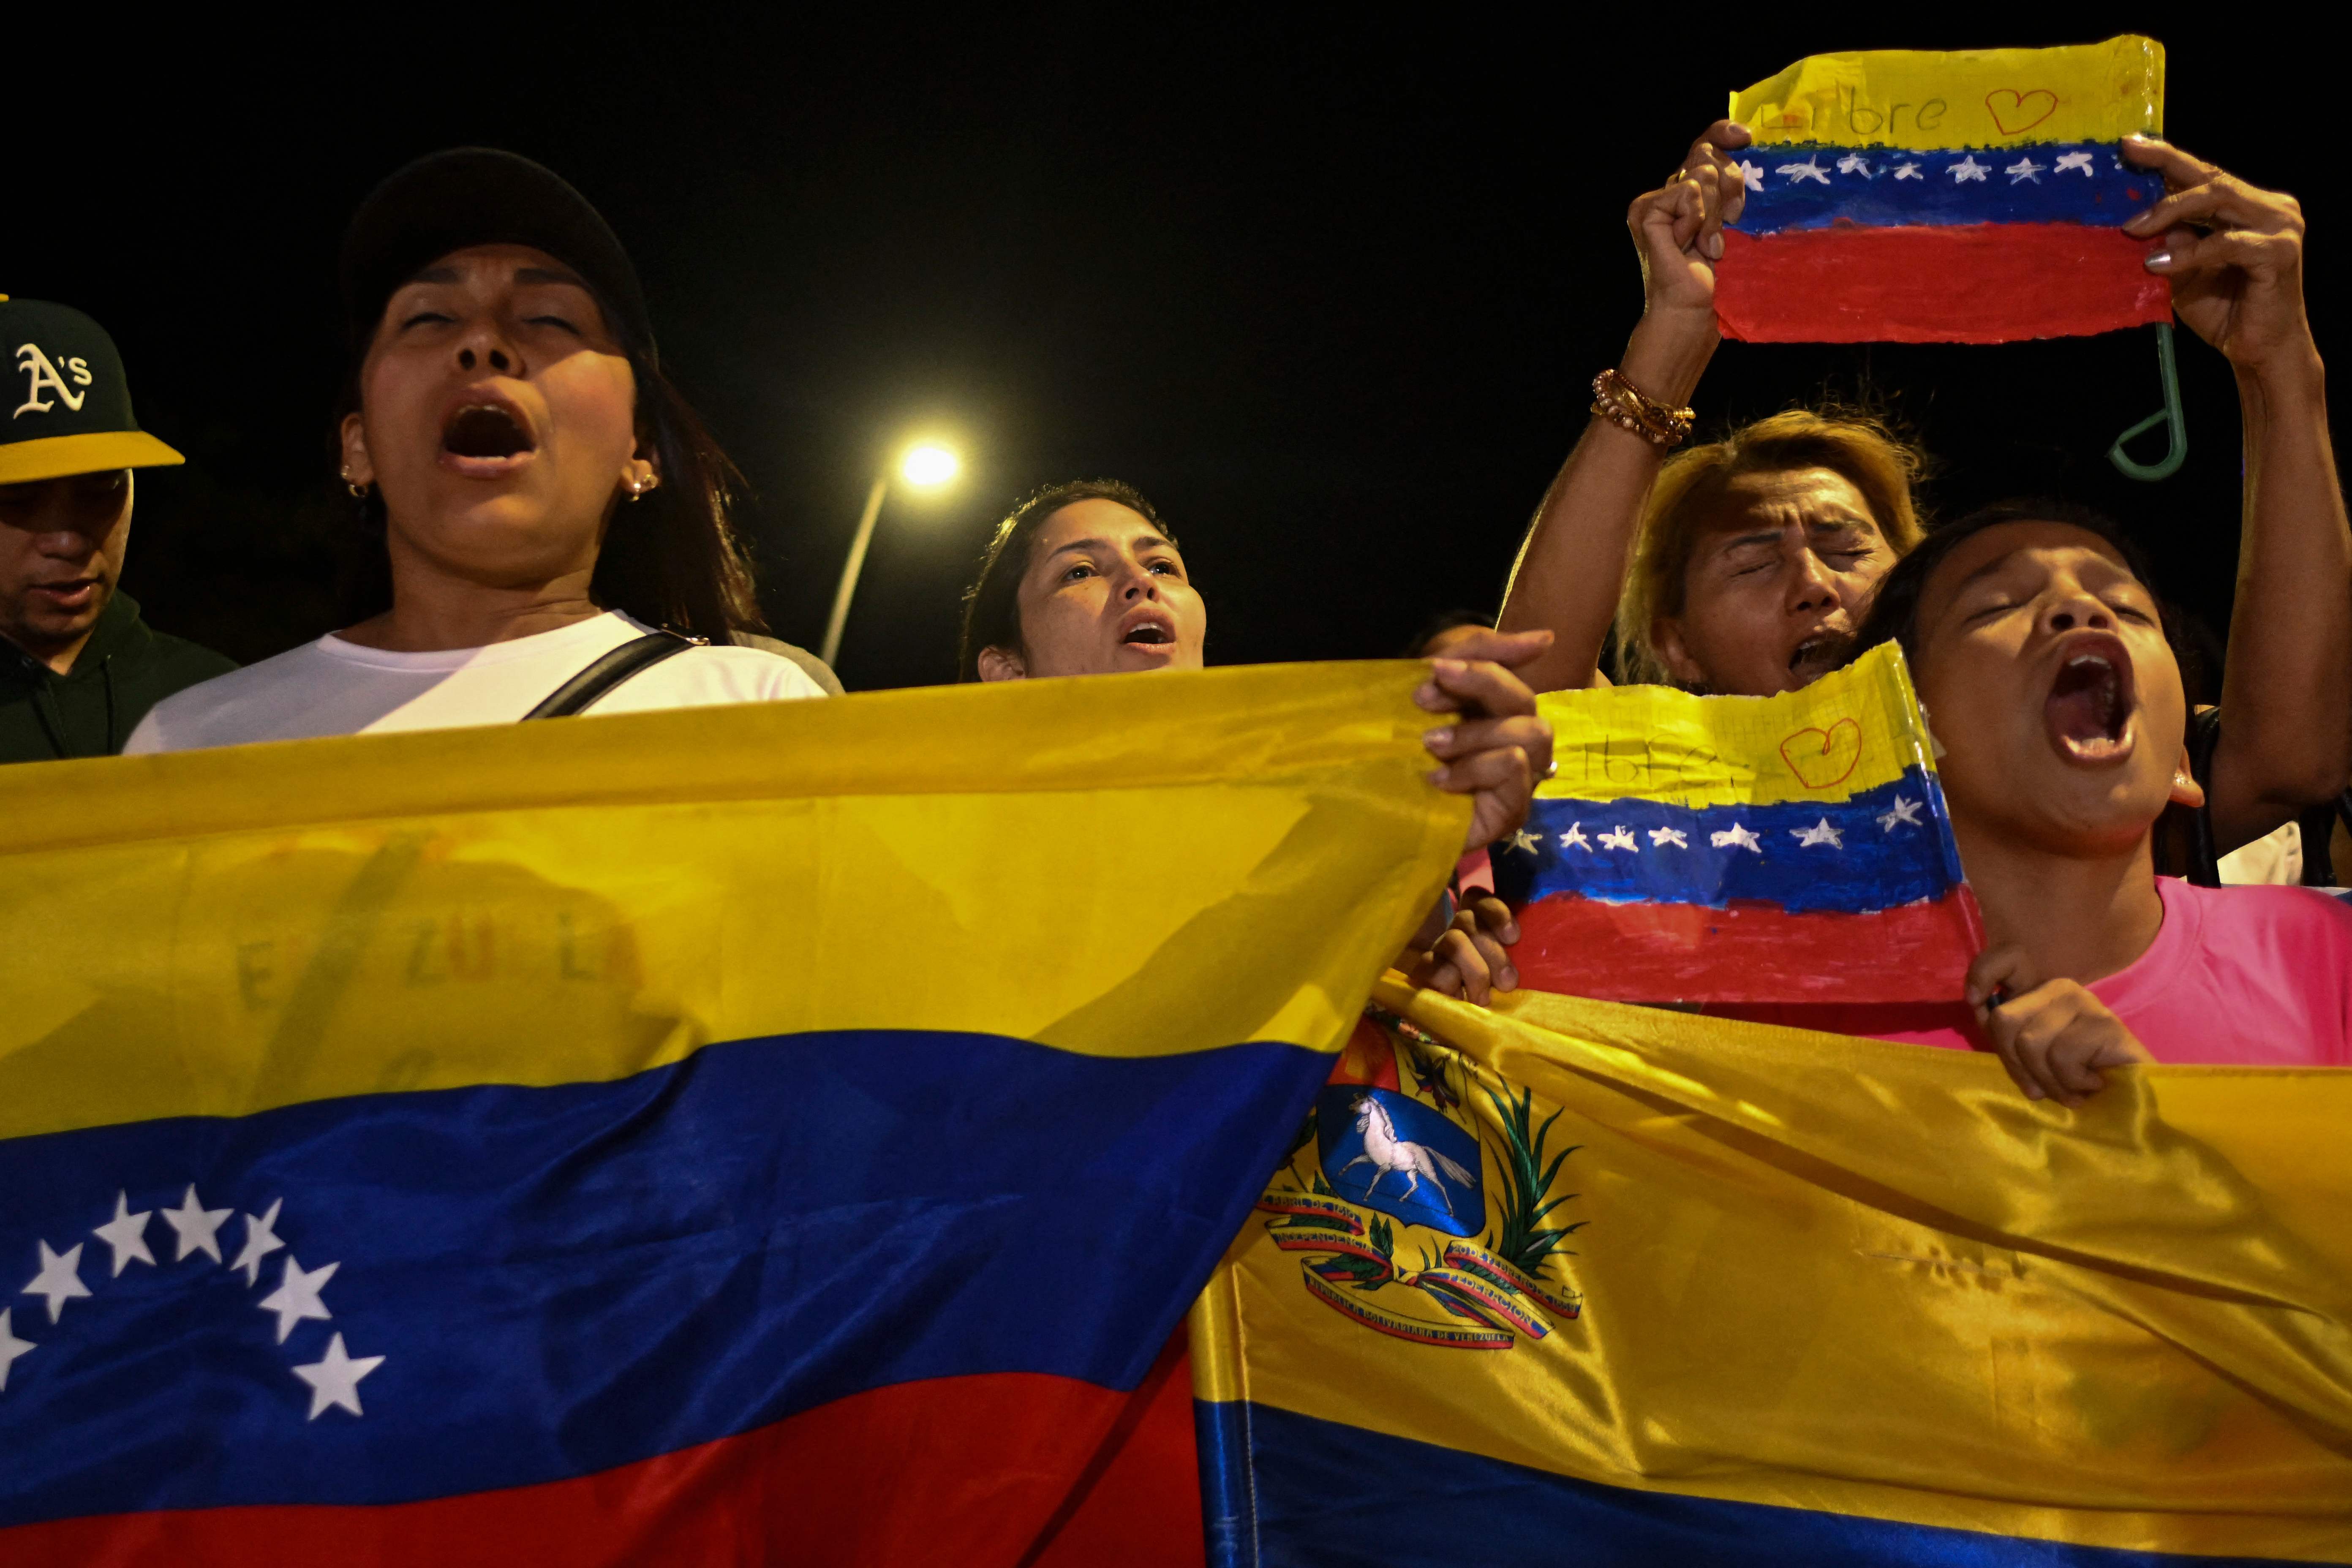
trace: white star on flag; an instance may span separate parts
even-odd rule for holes
[[[1638,847],[1630,829],[1622,825],[1612,830],[1603,832],[1599,839],[1602,848],[1622,849],[1638,853]]]
[[[135,1260],[152,1265],[155,1261],[145,1240],[145,1233],[152,1210],[131,1213],[127,1210],[127,1192],[119,1191],[116,1211],[109,1224],[95,1228],[92,1234],[108,1243],[113,1253],[112,1277],[119,1277],[130,1261]]]
[[[24,1294],[43,1296],[47,1300],[49,1320],[53,1324],[58,1321],[65,1300],[87,1297],[92,1293],[79,1278],[78,1268],[84,1247],[78,1243],[62,1256],[55,1253],[45,1239],[38,1242],[40,1268],[34,1279],[22,1290]]]
[[[1824,816],[1814,827],[1788,830],[1799,839],[1800,847],[1809,847],[1826,843],[1832,847],[1842,848],[1841,830],[1829,826]]]
[[[1749,161],[1742,160],[1734,165],[1742,174],[1744,185],[1748,190],[1763,190],[1763,172],[1760,166]]]
[[[1514,832],[1512,838],[1512,849],[1532,854],[1538,851],[1540,841],[1537,836],[1523,828]]]
[[[2030,157],[2021,157],[2019,162],[2006,167],[2003,172],[2010,175],[2012,185],[2022,181],[2039,184],[2039,175],[2044,171],[2044,166],[2032,162]]]
[[[2078,151],[2060,154],[2055,161],[2053,174],[2063,174],[2071,170],[2077,170],[2086,178],[2094,177],[2091,153]]]
[[[1741,824],[1735,823],[1730,828],[1714,833],[1710,836],[1710,843],[1717,847],[1741,847],[1760,856],[1760,840],[1757,835]]]
[[[184,1260],[194,1250],[208,1253],[217,1264],[223,1259],[216,1235],[218,1229],[230,1216],[233,1211],[228,1208],[208,1210],[202,1207],[192,1184],[187,1189],[183,1205],[177,1210],[166,1209],[160,1212],[178,1235],[178,1247],[174,1261]]]
[[[1894,172],[1893,177],[1897,181],[1907,179],[1917,180],[1924,180],[1924,176],[1920,172],[1920,165],[1916,162],[1906,162],[1897,165]]]
[[[1957,184],[1971,181],[1985,182],[1990,171],[1988,166],[1977,163],[1970,154],[1958,163],[1947,166]]]
[[[259,1310],[278,1314],[277,1342],[284,1343],[297,1322],[310,1318],[326,1321],[332,1314],[323,1304],[320,1292],[340,1267],[340,1263],[331,1263],[319,1269],[305,1273],[289,1251],[278,1289],[257,1303]]]
[[[1849,153],[1839,160],[1836,165],[1837,172],[1841,174],[1858,174],[1866,178],[1874,177],[1873,173],[1864,156],[1858,153]]]
[[[274,1201],[265,1215],[257,1217],[249,1214],[246,1215],[247,1227],[246,1238],[238,1257],[229,1267],[245,1271],[248,1288],[257,1285],[259,1269],[263,1258],[287,1245],[274,1234],[274,1224],[282,1207],[282,1198]]]
[[[1777,166],[1774,172],[1788,177],[1793,183],[1800,183],[1808,178],[1825,185],[1829,184],[1828,172],[1822,167],[1817,157],[1802,163],[1792,163]]]
[[[331,1406],[340,1407],[357,1416],[363,1415],[356,1391],[358,1383],[383,1364],[386,1358],[382,1355],[356,1358],[348,1356],[342,1334],[336,1332],[320,1362],[295,1366],[290,1370],[312,1388],[312,1398],[308,1419],[314,1420]]]
[[[0,1309],[0,1392],[5,1392],[13,1362],[37,1346],[34,1342],[16,1338],[12,1331],[12,1309]]]
[[[1878,816],[1877,820],[1885,831],[1891,833],[1898,824],[1923,826],[1917,814],[1923,803],[1911,801],[1898,793],[1895,799],[1892,809]]]
[[[1580,830],[1580,821],[1572,822],[1570,829],[1560,835],[1559,839],[1561,848],[1582,847],[1590,853],[1591,848],[1589,837]]]
[[[1661,826],[1649,830],[1649,837],[1654,847],[1660,847],[1670,843],[1680,847],[1687,847],[1686,837],[1684,831],[1665,826]]]

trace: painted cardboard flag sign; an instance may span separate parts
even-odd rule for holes
[[[1889,50],[1811,57],[1730,98],[1729,117],[1749,128],[1755,142],[1739,158],[1748,192],[1741,219],[1727,230],[1716,303],[1725,335],[1753,342],[1997,342],[2093,333],[2169,319],[2169,287],[2142,266],[2153,242],[2124,234],[2120,226],[2163,195],[2163,180],[2122,160],[2123,137],[2162,131],[2164,50],[2154,39],[2128,35],[2094,45],[2053,48],[1947,52]]]
[[[1497,889],[1518,910],[1523,936],[1513,960],[1528,987],[1631,1002],[1887,1003],[1953,1001],[1982,939],[1979,918],[1963,876],[1932,756],[1933,746],[1898,647],[1888,643],[1802,690],[1768,699],[1694,696],[1652,685],[1546,694],[1540,709],[1555,726],[1558,774],[1539,786],[1527,826],[1494,854]]]

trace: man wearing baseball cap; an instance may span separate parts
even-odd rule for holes
[[[183,463],[182,455],[138,427],[116,345],[96,321],[66,306],[0,296],[0,763],[107,755],[118,752],[145,712],[165,696],[236,668],[225,657],[147,627],[134,601],[117,590],[132,511],[134,468]]]

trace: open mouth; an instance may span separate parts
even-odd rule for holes
[[[1171,647],[1175,641],[1172,619],[1159,606],[1146,604],[1130,609],[1126,618],[1128,622],[1121,634],[1121,646],[1145,647]]]
[[[1836,668],[1843,662],[1851,646],[1851,637],[1840,632],[1822,632],[1807,637],[1793,649],[1789,659],[1789,671],[1801,684],[1809,682]]]
[[[2058,750],[2071,760],[2091,764],[2118,761],[2131,751],[2130,721],[2134,707],[2132,668],[2126,649],[2113,637],[2095,635],[2068,642],[2045,705],[2045,726]]]
[[[1129,645],[1158,646],[1171,644],[1174,639],[1165,629],[1156,625],[1147,624],[1133,628],[1123,637],[1123,643]]]
[[[445,451],[460,458],[497,459],[512,458],[534,449],[535,444],[526,426],[510,408],[497,403],[467,404],[451,412],[445,423],[441,443]]]

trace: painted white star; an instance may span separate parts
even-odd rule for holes
[[[1538,836],[1523,828],[1514,832],[1512,838],[1512,849],[1534,854],[1538,850],[1540,841]]]
[[[2028,156],[2024,156],[2017,163],[2008,166],[2002,171],[2011,177],[2012,185],[2021,181],[2038,184],[2041,174],[2044,172],[2045,166],[2036,163]]]
[[[1799,839],[1800,847],[1809,847],[1826,843],[1832,847],[1842,848],[1841,830],[1831,826],[1823,816],[1814,827],[1788,830]]]
[[[1905,162],[1898,164],[1894,171],[1893,177],[1897,181],[1907,179],[1916,180],[1924,180],[1924,176],[1920,172],[1920,165],[1916,162]]]
[[[282,1207],[282,1199],[274,1200],[265,1215],[257,1217],[249,1214],[245,1216],[247,1227],[245,1241],[237,1258],[229,1267],[245,1271],[248,1289],[257,1284],[259,1268],[263,1258],[287,1245],[274,1234],[274,1224]]]
[[[33,1342],[14,1337],[11,1321],[12,1309],[0,1309],[0,1392],[5,1392],[13,1362],[37,1346]]]
[[[1971,181],[1985,182],[1990,172],[1989,166],[1978,163],[1971,155],[1968,155],[1958,163],[1947,166],[1957,184]]]
[[[1857,174],[1866,178],[1875,177],[1864,157],[1858,153],[1849,153],[1839,160],[1836,165],[1837,173],[1850,174]]]
[[[2061,174],[2071,170],[2077,170],[2086,178],[2094,178],[2092,153],[2086,152],[2079,151],[2059,154],[2052,173]]]
[[[1734,166],[1741,173],[1746,189],[1759,191],[1763,189],[1763,171],[1760,166],[1749,161],[1742,160]]]
[[[127,1192],[119,1191],[115,1215],[108,1224],[95,1228],[92,1234],[108,1243],[113,1253],[112,1277],[119,1277],[129,1262],[135,1260],[152,1265],[155,1261],[145,1239],[145,1233],[152,1210],[131,1213],[127,1210]]]
[[[1792,163],[1777,166],[1774,172],[1788,177],[1793,184],[1810,179],[1825,185],[1829,184],[1828,172],[1822,167],[1817,157],[1802,163]]]
[[[284,1343],[296,1323],[306,1319],[327,1320],[332,1316],[320,1299],[320,1292],[341,1265],[333,1262],[315,1271],[303,1272],[295,1258],[289,1252],[278,1289],[257,1303],[259,1310],[278,1313],[278,1342]]]
[[[1924,803],[1911,801],[1898,793],[1889,812],[1878,815],[1877,820],[1885,831],[1891,833],[1898,824],[1923,826],[1917,814]]]
[[[77,1244],[62,1255],[56,1254],[45,1240],[38,1242],[40,1265],[39,1271],[21,1293],[44,1296],[47,1303],[49,1321],[58,1322],[65,1300],[90,1296],[89,1289],[79,1279],[78,1268],[85,1244]]]
[[[190,1184],[180,1209],[166,1209],[160,1212],[177,1234],[178,1245],[175,1261],[184,1260],[195,1251],[207,1252],[217,1264],[223,1258],[216,1236],[217,1230],[231,1216],[232,1209],[207,1210],[201,1206],[194,1187]]]
[[[1688,847],[1685,834],[1681,830],[1664,826],[1649,829],[1650,839],[1654,847],[1661,847],[1670,843],[1679,847]]]
[[[1580,847],[1591,853],[1591,847],[1588,836],[1582,832],[1580,820],[1571,824],[1570,829],[1560,835],[1559,840],[1561,848]]]
[[[1605,831],[1601,835],[1599,842],[1601,847],[1607,849],[1621,849],[1638,853],[1638,847],[1631,830],[1622,825],[1612,830]]]
[[[291,1370],[313,1389],[309,1418],[313,1421],[330,1406],[341,1407],[357,1417],[363,1414],[356,1390],[358,1383],[383,1364],[386,1358],[382,1355],[356,1358],[348,1356],[341,1333],[335,1332],[324,1356],[320,1362],[294,1366]]]
[[[1714,833],[1710,836],[1710,843],[1717,847],[1741,847],[1761,856],[1759,837],[1741,824],[1735,823],[1730,828]]]

